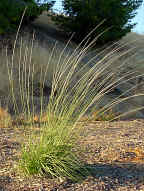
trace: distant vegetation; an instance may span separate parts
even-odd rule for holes
[[[4,34],[10,32],[16,31],[20,22],[22,15],[26,7],[26,12],[24,17],[23,20],[23,24],[27,24],[35,20],[44,10],[48,10],[53,6],[54,2],[55,1],[49,1],[49,3],[45,3],[40,5],[37,3],[37,0],[1,0],[0,3],[0,34]]]
[[[102,44],[104,44],[110,41],[113,41],[118,40],[127,34],[136,25],[130,23],[131,19],[136,15],[136,11],[141,4],[142,4],[142,0],[107,0],[109,1],[101,0],[65,0],[63,1],[64,15],[57,15],[54,19],[60,28],[65,29],[63,30],[69,33],[67,34],[75,33],[74,39],[79,42],[91,31],[101,22],[105,20],[105,21],[91,37],[91,39],[94,39],[98,34],[102,33],[104,33],[98,37],[97,43]]]

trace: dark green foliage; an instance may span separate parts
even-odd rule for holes
[[[53,6],[54,2],[47,3],[40,5],[39,6],[35,0],[0,0],[0,34],[4,34],[5,33],[14,31],[17,29],[21,19],[23,13],[26,7],[26,12],[23,20],[23,24],[28,24],[38,17],[43,11],[49,9]]]
[[[97,42],[100,44],[108,43],[106,42],[117,40],[124,36],[127,33],[131,31],[131,29],[136,25],[130,23],[131,19],[135,16],[136,12],[134,11],[141,5],[142,1],[143,0],[64,0],[63,3],[64,10],[65,16],[61,15],[56,17],[55,18],[56,23],[66,31],[72,33],[70,32],[75,32],[75,39],[76,41],[80,41],[93,29],[101,22],[106,19],[106,21],[99,27],[97,31],[95,31],[91,37],[92,40],[95,36],[108,29],[107,33],[106,31],[101,37],[100,36]]]

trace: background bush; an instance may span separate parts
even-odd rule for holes
[[[50,1],[40,5],[34,0],[1,0],[0,3],[0,34],[5,34],[3,33],[11,32],[16,30],[20,22],[25,7],[27,7],[27,9],[23,20],[23,24],[28,24],[38,17],[44,10],[48,10],[49,9],[53,6],[54,2],[55,1]]]
[[[72,32],[76,32],[75,37],[74,39],[79,42],[96,26],[102,21],[106,18],[106,20],[98,29],[91,38],[93,39],[94,37],[108,29],[110,29],[109,30],[99,37],[97,43],[102,44],[109,42],[107,41],[112,41],[117,40],[124,36],[127,33],[131,31],[131,29],[136,25],[131,23],[130,24],[131,19],[135,16],[136,12],[135,12],[137,8],[141,5],[142,1],[143,0],[87,0],[64,0],[63,3],[64,11],[64,15],[66,16],[61,15],[56,17],[55,18],[56,23],[66,31],[71,33]]]

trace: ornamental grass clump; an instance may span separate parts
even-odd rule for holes
[[[90,34],[72,51],[68,50],[69,41],[66,45],[65,48],[59,51],[57,49],[57,44],[52,48],[47,49],[47,54],[45,54],[45,49],[35,44],[34,40],[28,41],[19,41],[20,47],[17,51],[16,44],[14,45],[13,54],[7,59],[10,93],[13,103],[12,104],[14,116],[15,115],[21,114],[25,116],[25,120],[30,122],[26,130],[30,132],[27,141],[22,144],[21,157],[19,161],[19,168],[27,175],[44,175],[52,178],[57,177],[65,177],[74,181],[80,179],[88,174],[87,167],[78,154],[81,150],[77,144],[84,132],[84,128],[79,121],[86,115],[90,115],[96,110],[100,112],[94,112],[98,114],[106,113],[122,102],[143,94],[140,94],[127,96],[127,92],[135,88],[134,86],[126,92],[122,93],[114,98],[109,100],[106,104],[104,102],[108,95],[120,84],[128,81],[134,78],[134,72],[127,72],[122,75],[121,74],[126,63],[126,59],[122,64],[120,59],[133,51],[133,48],[120,53],[120,48],[126,47],[123,44],[114,48],[114,46],[109,46],[85,62],[85,58],[87,57],[88,51],[96,41],[96,38],[90,43],[87,42]],[[39,96],[35,96],[34,91],[36,87],[35,84],[39,84]],[[112,120],[116,119],[126,114],[122,113],[109,119]],[[49,93],[44,96],[44,90],[45,86],[49,87]],[[134,108],[134,111],[142,108]],[[133,112],[131,109],[127,114]],[[103,107],[100,107],[101,103]],[[38,132],[36,133],[37,128]]]

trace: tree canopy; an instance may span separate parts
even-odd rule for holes
[[[80,41],[93,29],[101,22],[104,20],[106,21],[99,27],[97,31],[95,31],[91,37],[92,39],[97,35],[105,31],[105,30],[109,30],[103,34],[99,37],[97,42],[100,44],[103,44],[107,42],[117,40],[119,39],[131,31],[131,30],[135,25],[135,23],[131,23],[132,18],[136,16],[136,11],[142,3],[142,0],[63,0],[64,15],[57,16],[55,20],[58,25],[62,28],[64,29],[64,31],[75,33],[75,37],[73,38],[77,41]]]
[[[45,0],[44,3],[40,4],[40,5],[38,4],[39,0],[0,0],[0,34],[4,34],[8,32],[11,32],[16,30],[19,24],[23,13],[25,8],[27,8],[23,20],[23,24],[27,24],[31,22],[39,16],[44,10],[48,10],[49,9],[53,6],[54,2],[55,1],[49,0]]]

